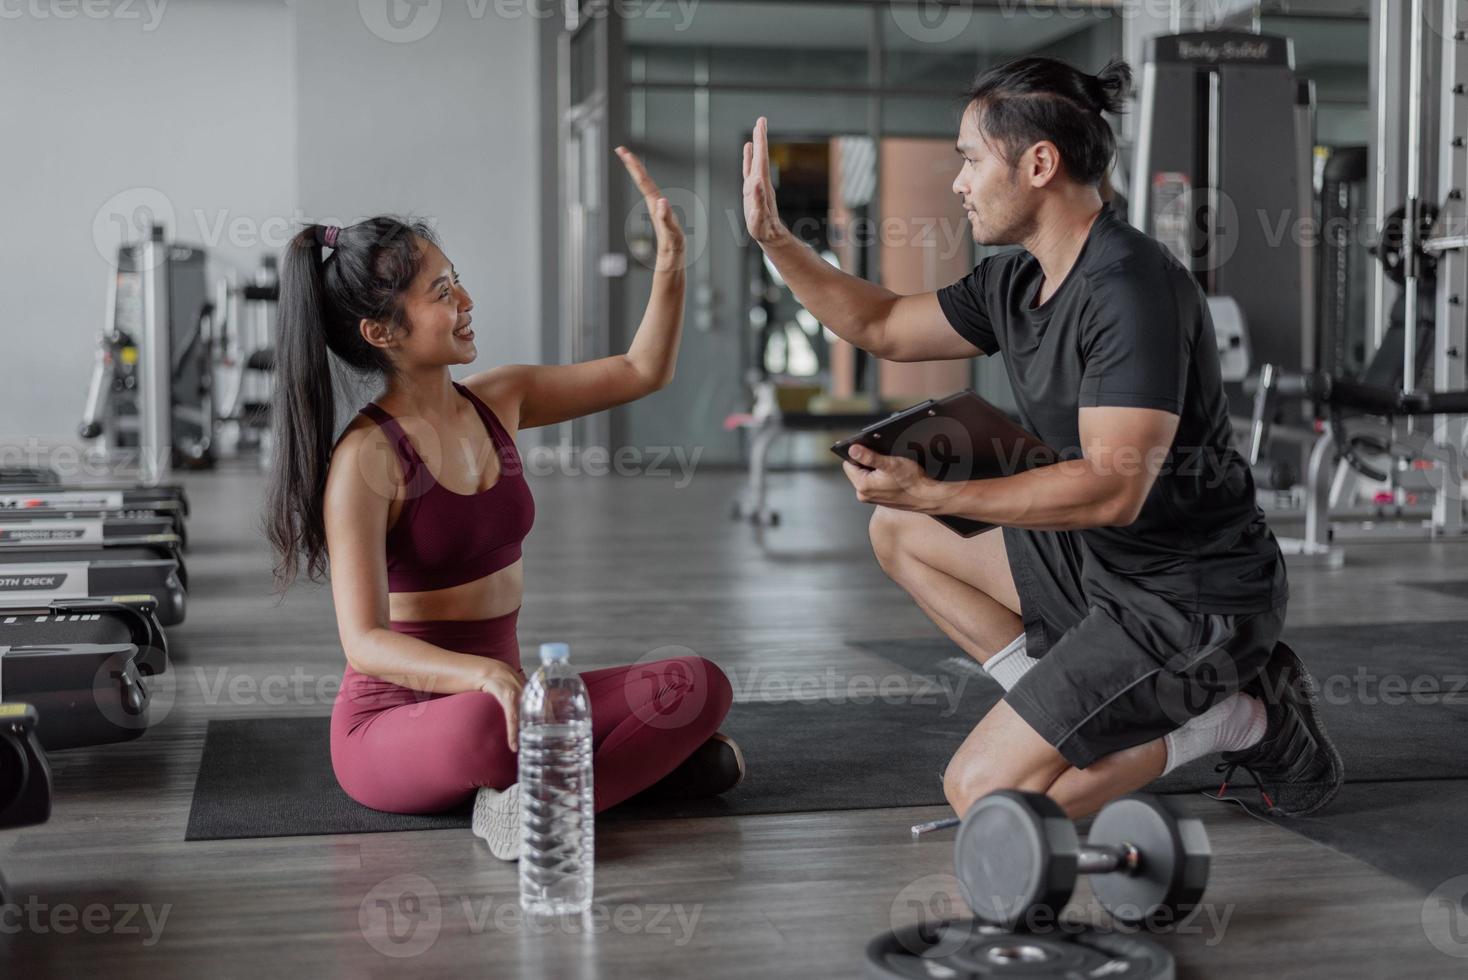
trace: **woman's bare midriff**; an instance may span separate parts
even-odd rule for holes
[[[523,558],[487,576],[449,588],[418,592],[389,593],[389,618],[395,622],[446,620],[463,621],[489,619],[509,614],[520,607],[523,590]]]

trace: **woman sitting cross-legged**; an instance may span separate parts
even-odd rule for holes
[[[331,754],[338,783],[357,802],[384,811],[427,814],[475,799],[473,828],[502,859],[518,858],[517,703],[524,680],[515,628],[523,590],[521,547],[534,519],[534,503],[514,441],[515,432],[593,413],[643,397],[672,381],[680,341],[684,287],[683,234],[667,202],[630,151],[619,154],[652,211],[659,253],[646,315],[627,354],[570,365],[497,367],[456,384],[449,367],[476,360],[471,299],[430,228],[384,216],[343,227],[312,225],[293,238],[284,257],[280,300],[274,462],[266,510],[279,588],[286,589],[303,566],[313,580],[328,571],[347,665],[331,723]],[[735,743],[716,732],[731,705],[731,686],[720,668],[703,658],[690,656],[583,672],[591,706],[595,805],[599,812],[645,790],[668,796],[723,792],[740,780],[744,766]],[[336,438],[329,352],[349,368],[381,379],[382,391]]]

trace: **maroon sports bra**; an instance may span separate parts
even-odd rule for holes
[[[449,490],[437,482],[395,418],[373,402],[359,412],[374,421],[389,438],[403,466],[406,497],[399,517],[385,538],[389,592],[415,592],[447,588],[479,579],[514,563],[521,558],[521,544],[534,523],[534,503],[515,444],[488,406],[461,384],[452,386],[475,407],[490,436],[500,462],[500,474],[495,484],[483,492],[464,495]]]

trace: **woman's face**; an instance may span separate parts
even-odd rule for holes
[[[453,265],[436,245],[420,239],[419,244],[423,256],[420,269],[404,297],[404,311],[410,329],[397,333],[395,355],[401,367],[425,367],[472,363],[478,355],[471,323],[472,300],[461,284]]]

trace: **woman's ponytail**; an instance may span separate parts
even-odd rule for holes
[[[298,233],[286,247],[282,265],[277,327],[273,419],[272,477],[267,498],[267,532],[276,555],[275,579],[282,592],[295,579],[302,554],[308,558],[306,573],[314,581],[325,572],[323,496],[335,425],[335,406],[325,326],[324,263],[320,241],[324,226],[312,225]]]
[[[275,383],[271,413],[273,436],[272,464],[264,517],[265,532],[274,552],[276,591],[285,592],[303,567],[309,579],[319,581],[327,571],[324,490],[336,434],[333,365],[343,366],[361,375],[380,378],[391,375],[394,367],[387,353],[362,337],[360,323],[371,319],[399,329],[408,329],[401,298],[418,272],[422,241],[437,242],[432,230],[424,223],[384,215],[349,226],[313,225],[304,228],[288,243],[282,260],[276,336]]]

